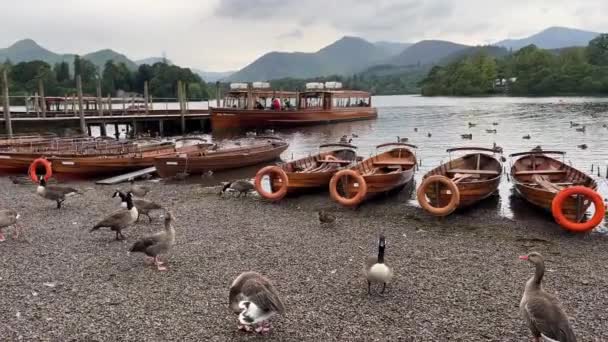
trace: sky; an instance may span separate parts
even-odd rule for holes
[[[21,39],[30,38],[53,52],[83,54],[108,47],[135,59],[165,55],[174,63],[207,71],[238,70],[269,51],[295,51],[314,52],[344,36],[358,36],[371,41],[414,42],[425,39],[441,39],[467,44],[488,44],[507,38],[521,38],[538,32],[550,26],[564,26],[600,32],[608,32],[608,23],[605,19],[608,8],[608,0],[338,0],[58,0],[1,0],[3,27],[0,31],[0,47],[5,47]]]

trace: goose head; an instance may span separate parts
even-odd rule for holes
[[[120,197],[121,201],[121,207],[123,208],[127,208],[127,204],[126,199],[127,195],[125,195],[122,191],[118,190],[116,190],[111,198]]]
[[[386,244],[386,242],[384,234],[380,234],[378,241],[378,263],[383,263],[384,261],[384,255]]]
[[[44,187],[45,187],[47,182],[46,181],[45,177],[42,175],[37,176],[39,177],[39,186]]]
[[[543,256],[537,252],[532,252],[527,255],[520,256],[519,259],[522,260],[527,261],[531,263],[535,266],[535,273],[533,277],[527,282],[526,287],[534,288],[539,289],[545,271],[544,260]]]
[[[537,265],[542,264],[544,263],[544,259],[542,255],[540,253],[536,252],[532,252],[527,255],[519,256],[520,261],[521,260],[528,261],[534,265],[536,266]]]
[[[133,196],[131,192],[128,192],[125,197],[123,203],[126,203],[126,207],[129,211],[130,210],[134,208],[133,200]]]

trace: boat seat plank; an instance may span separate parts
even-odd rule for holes
[[[467,174],[463,174],[457,173],[459,174],[455,174],[455,175],[452,179],[456,184],[461,182],[469,178],[471,178],[479,175]]]
[[[372,162],[374,166],[394,166],[392,165],[401,166],[414,166],[415,164],[414,162],[396,158],[392,159],[384,159]]]
[[[452,169],[448,170],[448,173],[452,173],[457,174],[455,173],[466,174],[487,175],[497,175],[501,174],[497,171],[493,170],[484,170],[464,169]]]
[[[352,163],[352,161],[344,160],[320,160],[317,162],[323,163],[327,163],[342,164],[347,165],[351,163]]]
[[[518,171],[514,174],[517,175],[546,175],[561,174],[565,174],[567,170],[526,170],[524,171]]]
[[[532,177],[533,180],[540,186],[546,190],[553,193],[557,193],[563,189],[563,187],[551,182],[546,176],[539,175],[537,174]]]

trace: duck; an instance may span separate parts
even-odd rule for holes
[[[149,222],[152,222],[152,219],[149,213],[155,210],[163,210],[163,207],[161,205],[151,201],[143,199],[133,199],[133,205],[137,208],[138,215],[137,222],[142,214],[149,218]],[[127,208],[127,195],[121,191],[116,190],[111,198],[120,197],[121,201],[121,208]]]
[[[137,209],[134,205],[132,195],[129,191],[126,196],[126,201],[127,207],[125,211],[125,209],[121,209],[111,214],[102,220],[93,227],[90,231],[91,232],[95,231],[101,228],[110,228],[110,230],[116,232],[116,240],[124,240],[125,238],[121,231],[132,225],[137,221],[139,215]]]
[[[160,261],[160,254],[166,254],[172,248],[175,243],[175,230],[173,224],[173,214],[168,210],[165,215],[165,229],[152,235],[147,236],[135,242],[129,251],[130,253],[139,252],[146,254],[146,259],[153,258],[154,265],[157,266],[158,271],[166,271],[167,269],[162,261]]]
[[[397,136],[397,142],[400,143],[405,143],[409,141],[410,140],[406,137],[404,138],[400,138],[400,136]]]
[[[39,176],[39,184],[35,192],[41,197],[53,201],[57,202],[57,209],[60,209],[62,205],[66,198],[77,194],[81,194],[80,190],[70,187],[61,186],[55,185],[47,185],[47,181],[44,176]]]
[[[359,136],[357,134],[353,133],[351,135],[352,138],[358,138]]]
[[[151,189],[149,187],[135,183],[135,181],[132,177],[130,180],[131,186],[129,190],[129,192],[138,197],[144,197],[149,193]]]
[[[495,129],[486,129],[486,132],[489,133],[495,133],[493,134],[497,133],[497,130]]]
[[[382,283],[383,287],[381,293],[384,293],[387,283],[390,283],[393,276],[393,270],[385,264],[384,257],[386,245],[385,235],[380,234],[378,241],[378,256],[368,256],[365,265],[364,273],[367,280],[368,290],[368,294],[371,294],[371,284],[376,283]]]
[[[576,127],[580,126],[580,124],[572,121],[570,121],[570,127]]]
[[[497,122],[492,122],[493,127],[494,126],[498,126],[500,124]]]
[[[577,130],[575,131],[580,132],[585,132],[586,130],[586,126],[583,126],[575,129]]]
[[[468,125],[471,129],[471,127],[475,127],[477,124],[476,123],[468,122]]]
[[[272,328],[269,319],[277,314],[283,314],[285,310],[284,305],[278,293],[269,279],[256,272],[249,271],[240,274],[233,282],[230,287],[229,294],[229,306],[232,311],[239,314],[239,330],[243,330],[249,332],[254,331],[262,334],[269,333]]]
[[[576,146],[581,149],[586,149],[588,148],[587,144],[583,144]]]
[[[428,132],[430,133],[427,133],[427,137],[432,137],[432,133]]]
[[[414,128],[414,132],[418,132],[418,128]]]
[[[319,210],[318,213],[318,217],[320,224],[331,224],[335,222],[336,220],[336,216],[324,210]]]
[[[220,195],[224,194],[229,188],[238,192],[238,197],[240,197],[242,193],[246,197],[249,192],[254,190],[255,189],[254,185],[250,182],[246,180],[238,180],[234,181],[225,183],[221,191],[220,190]]]
[[[471,140],[472,138],[472,134],[461,134],[461,138],[464,139],[466,139]]]
[[[3,229],[11,226],[15,226],[15,230],[13,236],[14,239],[17,239],[19,235],[22,228],[18,223],[19,217],[20,219],[20,215],[17,211],[10,209],[4,209],[0,211],[0,242],[4,242],[6,240],[2,230]]]
[[[527,255],[520,256],[519,259],[532,263],[535,267],[535,274],[526,282],[525,289],[520,304],[520,311],[534,338],[538,342],[543,337],[562,342],[575,342],[576,338],[567,316],[562,308],[558,299],[544,290],[541,283],[545,272],[544,258],[539,252],[532,252]]]
[[[528,135],[524,135],[522,138],[522,139],[526,139],[527,140],[531,139],[531,138],[530,134],[526,134]]]

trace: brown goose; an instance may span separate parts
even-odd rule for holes
[[[319,210],[318,213],[318,217],[320,224],[331,224],[335,222],[336,220],[336,216],[324,210]]]
[[[166,253],[171,249],[175,242],[175,230],[172,224],[173,218],[171,212],[167,212],[165,218],[165,229],[152,235],[145,237],[134,244],[130,250],[130,252],[142,252],[148,257],[153,259],[156,266],[159,271],[164,271],[168,269],[163,266],[163,262],[160,261],[160,255]]]
[[[131,186],[129,192],[138,197],[145,197],[148,192],[151,191],[149,187],[138,184],[135,183],[134,179],[130,179]]]
[[[235,279],[230,288],[229,295],[229,306],[235,313],[239,313],[239,330],[252,331],[263,334],[271,331],[271,325],[269,319],[276,314],[282,314],[285,310],[284,306],[271,281],[256,272],[244,272]]]
[[[152,219],[149,213],[155,210],[162,210],[163,208],[161,205],[154,202],[143,199],[133,199],[133,205],[137,208],[138,212],[138,216],[137,221],[139,221],[139,217],[142,215],[148,216],[149,222],[152,222]],[[113,195],[113,198],[117,196],[121,197],[121,207],[127,208],[127,195],[122,192],[117,190]]]
[[[97,230],[100,228],[110,228],[110,230],[116,232],[116,240],[126,239],[122,233],[122,230],[125,229],[135,223],[138,217],[138,209],[134,206],[131,193],[128,193],[126,199],[127,205],[127,209],[122,209],[113,213],[101,221],[93,227],[90,231],[92,232]]]
[[[3,209],[5,210],[0,210],[0,242],[5,242],[5,237],[1,229],[9,227],[15,225],[15,231],[13,237],[17,239],[22,229],[18,223],[20,216],[15,210],[7,209]]]
[[[384,293],[386,286],[386,284],[390,282],[393,276],[393,272],[391,268],[385,264],[384,259],[384,254],[386,245],[385,238],[383,234],[381,234],[378,240],[378,256],[367,256],[364,272],[367,280],[368,288],[368,294],[371,294],[371,283],[382,283],[383,287],[381,293]]]
[[[520,311],[536,342],[540,342],[542,337],[561,342],[575,342],[576,338],[565,313],[556,297],[544,291],[541,283],[545,270],[544,259],[540,253],[533,252],[527,255],[518,257],[522,260],[526,260],[536,266],[535,274],[526,283],[525,290],[520,305]]]
[[[246,197],[249,192],[255,190],[255,189],[254,185],[250,182],[246,180],[235,180],[237,181],[229,182],[225,183],[220,193],[220,195],[221,195],[226,192],[229,188],[238,192],[238,197],[240,197],[242,193]]]
[[[52,185],[47,185],[47,181],[45,180],[44,176],[39,176],[39,185],[37,188],[36,193],[40,196],[44,198],[49,200],[56,201],[57,205],[57,209],[60,209],[62,204],[66,198],[73,195],[80,194],[80,191],[74,188],[62,186]]]

